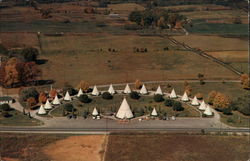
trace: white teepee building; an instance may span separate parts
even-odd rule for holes
[[[42,103],[38,111],[38,114],[42,115],[46,114],[46,112],[44,108],[44,105]]]
[[[126,98],[124,98],[118,111],[116,115],[117,118],[124,119],[128,119],[133,117],[133,114],[130,108],[130,106],[129,106],[127,101]]]
[[[199,104],[197,97],[195,96],[192,101],[191,104],[191,105],[198,106]]]
[[[203,100],[199,107],[199,110],[206,110],[206,104],[204,100]]]
[[[144,84],[143,83],[142,89],[141,87],[140,94],[144,95],[149,93],[148,92]]]
[[[92,92],[92,95],[97,96],[100,94],[96,86],[97,85],[95,85]]]
[[[160,86],[159,85],[155,93],[156,94],[163,95],[163,94],[162,90]]]
[[[97,116],[99,114],[96,108],[94,108],[92,114],[93,116]]]
[[[170,94],[170,98],[177,98],[177,96],[174,89],[173,88]]]
[[[83,95],[83,92],[81,88],[80,88],[78,92],[77,97],[81,97],[79,96]]]
[[[110,84],[108,91],[111,95],[115,94],[116,92],[114,89],[112,84]]]
[[[189,99],[186,92],[185,91],[182,97],[181,96],[181,101],[185,101],[185,102],[189,101]]]
[[[64,99],[66,101],[72,101],[72,100],[71,96],[70,96],[68,91],[67,91],[65,96]]]
[[[123,93],[127,94],[131,93],[131,90],[128,84],[127,84],[123,92]]]
[[[57,105],[61,104],[60,103],[60,102],[57,95],[56,95],[53,101],[52,100],[52,104]]]
[[[156,109],[154,108],[151,114],[151,116],[157,116],[158,115]]]
[[[205,115],[210,116],[212,115],[212,112],[209,105],[206,105],[206,108],[204,112]]]
[[[52,106],[48,99],[47,98],[46,103],[44,107],[44,109],[48,110],[52,109]]]

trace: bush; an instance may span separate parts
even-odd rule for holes
[[[102,98],[108,100],[112,99],[113,97],[109,92],[105,92],[102,94]]]
[[[25,60],[27,62],[36,61],[37,60],[38,52],[39,54],[38,49],[34,48],[26,48],[22,50],[21,54]]]
[[[139,99],[140,98],[140,94],[139,96],[138,92],[133,91],[130,93],[130,97],[133,99]]]
[[[74,108],[73,104],[69,103],[64,104],[64,108],[63,106],[64,110],[66,110],[67,112],[71,112],[75,109]]]
[[[158,94],[157,93],[154,97],[154,101],[156,102],[160,102],[164,101],[164,99],[162,95]]]
[[[10,105],[5,103],[5,104],[0,105],[0,110],[3,111],[10,111],[11,110]]]
[[[223,112],[223,114],[228,115],[232,115],[232,109],[230,108],[226,108],[222,110]]]
[[[173,106],[173,102],[175,102],[171,99],[166,99],[164,104],[166,104],[164,105],[170,107]]]
[[[185,109],[181,106],[183,105],[179,102],[175,101],[173,104],[173,110],[176,111],[183,111]]]
[[[25,101],[24,102],[29,98],[32,97],[36,99],[37,100],[39,96],[39,94],[37,90],[35,89],[37,88],[30,87],[32,88],[27,88],[21,91],[20,93],[20,97],[21,101]]]
[[[91,99],[85,94],[81,94],[83,95],[80,95],[79,99],[78,97],[79,101],[81,101],[83,103],[90,103],[91,101]]]

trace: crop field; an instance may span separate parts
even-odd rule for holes
[[[111,12],[117,13],[121,13],[128,14],[132,11],[138,10],[139,11],[146,9],[142,6],[138,4],[132,3],[124,3],[122,4],[112,4],[108,5],[108,9],[110,9],[113,11]]]
[[[223,79],[232,78],[234,79],[238,77],[227,69],[195,54],[186,51],[174,50],[179,48],[177,46],[172,46],[168,40],[160,37],[144,37],[128,35],[118,36],[110,35],[106,36],[99,35],[94,36],[90,36],[42,37],[42,45],[43,55],[39,58],[48,59],[47,63],[41,66],[44,79],[51,79],[55,80],[57,86],[63,86],[64,83],[67,82],[75,86],[82,80],[89,81],[91,85],[98,84],[132,82],[136,79],[139,79],[143,81],[150,80],[181,79],[197,78],[197,73],[204,73],[209,78],[219,78]],[[133,53],[133,47],[142,48],[148,48],[146,53],[137,52]],[[108,52],[109,48],[114,49],[118,52]],[[170,50],[166,51],[162,49],[168,46]]]
[[[231,160],[244,161],[248,159],[249,155],[249,147],[248,149],[249,142],[248,137],[244,136],[218,136],[196,135],[186,135],[178,134],[180,135],[154,134],[110,134],[108,144],[106,155],[106,160],[111,161],[122,161],[126,160],[133,161],[157,161],[161,160],[168,161],[185,161],[189,160],[216,161],[227,161]]]
[[[193,24],[193,26],[187,25],[185,27],[186,30],[191,33],[208,34],[222,35],[231,36],[247,36],[248,34],[248,24],[235,24],[217,23],[211,23],[207,22],[203,19],[192,20]]]
[[[191,34],[187,36],[174,36],[175,39],[180,42],[183,42],[194,48],[200,48],[201,50],[208,51],[248,51],[248,41],[243,39],[235,38],[230,38],[217,36],[199,35]]]
[[[150,114],[152,110],[155,107],[158,112],[158,114],[161,110],[162,115],[165,111],[169,117],[175,115],[181,117],[198,117],[201,115],[200,114],[197,110],[192,107],[185,104],[183,104],[184,110],[185,111],[178,112],[172,111],[174,110],[170,107],[166,107],[163,102],[157,103],[154,101],[152,96],[143,96],[138,100],[131,99],[129,96],[126,96],[128,102],[132,111],[137,111],[140,109],[144,109],[146,113],[146,114]],[[118,111],[119,108],[124,97],[125,96],[118,95],[114,95],[113,99],[111,100],[106,100],[100,97],[91,97],[92,100],[93,101],[87,104],[83,104],[78,101],[75,101],[74,104],[79,116],[83,116],[82,115],[84,111],[88,111],[91,113],[95,107],[101,112],[109,112],[113,110]],[[61,117],[63,113],[63,107],[62,106],[50,112],[52,113],[50,114],[57,117]],[[151,107],[152,109],[148,112],[145,107]]]

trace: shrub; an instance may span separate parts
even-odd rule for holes
[[[83,103],[90,103],[91,101],[91,99],[85,94],[81,95],[80,95],[79,99],[78,97],[79,101],[81,101]]]
[[[214,107],[219,108],[228,108],[230,104],[230,102],[229,98],[225,95],[221,93],[217,93],[215,97],[214,98],[213,103]]]
[[[113,97],[109,92],[105,92],[102,94],[102,98],[108,100],[112,99]]]
[[[175,101],[173,104],[173,110],[176,111],[183,111],[185,109],[181,106],[183,105],[179,102]]]
[[[36,99],[37,100],[39,96],[39,94],[37,90],[35,88],[31,87],[32,88],[27,88],[21,91],[19,95],[20,95],[20,97],[21,101],[25,101],[29,98],[32,97]]]
[[[156,102],[160,102],[164,101],[164,99],[162,95],[158,94],[157,93],[154,97],[154,101]]]
[[[164,104],[166,104],[164,105],[170,107],[173,106],[173,102],[175,102],[171,99],[166,99]]]
[[[3,103],[5,104],[0,105],[1,112],[2,111],[10,111],[11,109],[9,104]]]
[[[37,60],[38,52],[39,54],[38,49],[34,48],[26,48],[22,50],[21,54],[25,60],[26,62],[35,61]]]
[[[230,108],[226,108],[222,110],[223,114],[228,115],[232,115],[232,109]]]
[[[64,108],[63,106],[64,110],[66,110],[67,112],[71,112],[75,109],[74,108],[73,104],[69,103],[64,104]]]
[[[133,99],[139,99],[140,98],[140,94],[139,96],[138,92],[133,91],[130,93],[130,97]]]

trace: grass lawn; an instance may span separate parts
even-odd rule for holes
[[[42,125],[42,122],[36,119],[32,118],[31,119],[27,116],[29,115],[23,115],[21,112],[14,110],[10,111],[9,113],[13,116],[6,118],[2,116],[0,116],[0,125],[3,126],[35,126]]]
[[[162,160],[167,161],[227,161],[231,160],[244,161],[248,159],[249,155],[249,138],[246,136],[218,136],[196,135],[188,135],[178,134],[180,135],[172,134],[123,134],[110,134],[108,144],[105,161],[110,161],[158,161]]]
[[[153,111],[146,110],[145,106],[153,108],[155,107],[158,112],[158,113],[162,113],[166,112],[168,116],[172,116],[172,115],[176,114],[181,117],[199,117],[200,113],[193,108],[184,104],[183,105],[185,109],[184,111],[180,112],[174,112],[171,107],[166,107],[163,102],[158,103],[154,102],[153,97],[154,96],[143,96],[138,100],[131,99],[129,96],[126,96],[128,102],[130,106],[132,111],[136,110],[141,109],[141,108],[145,110],[145,114],[149,114]],[[100,97],[90,97],[92,98],[92,102],[87,104],[83,104],[81,103],[77,100],[73,102],[74,105],[78,112],[78,115],[82,115],[84,111],[88,111],[92,113],[94,107],[97,107],[98,111],[102,113],[106,111],[112,111],[112,109],[117,112],[119,108],[124,97],[125,96],[119,95],[114,95],[114,98],[111,100],[106,100]],[[52,115],[58,117],[62,116],[63,107],[62,106],[58,108],[57,108],[51,112]]]
[[[206,77],[212,79],[217,78],[221,79],[234,78],[238,78],[235,74],[221,66],[198,55],[185,51],[175,50],[176,46],[174,46],[166,39],[160,37],[156,37],[131,35],[110,35],[101,34],[97,35],[75,36],[51,37],[42,36],[42,45],[43,55],[41,55],[41,59],[48,59],[47,63],[41,66],[44,79],[52,79],[56,81],[55,85],[61,87],[66,81],[75,86],[82,80],[89,81],[92,85],[97,84],[103,84],[127,82],[133,82],[136,78],[144,81],[149,80],[183,79],[197,78],[197,73],[204,73]],[[147,48],[148,52],[146,53],[133,53],[133,47],[142,48]],[[108,52],[109,48],[117,50],[117,52]],[[162,49],[169,46],[170,50],[166,51]]]
[[[249,129],[250,123],[250,116],[246,116],[242,114],[237,111],[234,111],[232,115],[225,115],[221,113],[220,112],[221,117],[221,121],[224,123],[234,127],[248,127]]]

